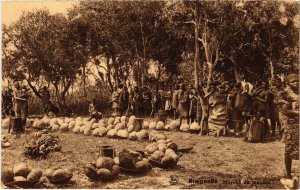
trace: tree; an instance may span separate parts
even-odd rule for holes
[[[29,86],[37,97],[40,97],[36,85],[41,78],[43,78],[54,86],[56,98],[59,105],[63,110],[66,106],[65,95],[73,82],[74,82],[79,71],[80,64],[83,59],[79,59],[79,53],[70,42],[70,33],[72,32],[69,27],[68,21],[65,17],[59,14],[54,15],[50,15],[47,10],[39,10],[32,12],[27,12],[23,13],[19,20],[13,24],[10,28],[9,34],[13,42],[13,47],[11,47],[11,54],[13,57],[13,61],[4,62],[8,68],[10,67],[14,67],[23,72],[17,74],[26,80]],[[8,70],[9,75],[13,74],[12,70]]]
[[[169,27],[169,21],[163,14],[165,2],[107,2],[101,1],[97,2],[81,3],[72,9],[69,14],[72,21],[79,23],[87,27],[87,42],[86,46],[89,52],[90,60],[97,66],[100,79],[107,83],[111,91],[121,82],[125,82],[131,78],[135,80],[139,87],[145,86],[145,78],[148,78],[147,73],[149,62],[153,61],[157,61],[165,67],[168,71],[176,73],[176,64],[181,60],[182,46],[185,43],[183,39],[175,35]]]

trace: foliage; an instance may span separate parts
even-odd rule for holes
[[[46,9],[24,12],[17,22],[9,26],[4,25],[2,33],[3,39],[2,51],[3,77],[15,80],[25,80],[38,97],[37,89],[42,85],[50,86],[54,90],[54,94],[59,105],[64,108],[67,103],[73,104],[70,94],[70,88],[88,93],[83,96],[90,98],[91,88],[96,88],[95,95],[100,93],[104,101],[108,100],[108,91],[112,92],[121,82],[132,85],[136,84],[140,87],[156,84],[156,89],[169,86],[176,82],[195,83],[200,82],[208,90],[211,82],[216,79],[227,80],[246,80],[251,81],[272,79],[275,75],[287,74],[298,70],[299,56],[299,20],[299,2],[263,1],[134,1],[97,1],[95,2],[81,2],[70,9],[67,16],[59,14],[51,15]],[[96,87],[89,87],[86,83],[90,74],[96,75]],[[154,62],[156,73],[148,72]]]

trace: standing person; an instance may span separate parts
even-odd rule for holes
[[[174,88],[174,90],[172,94],[172,105],[173,115],[173,119],[177,119],[177,115],[176,110],[177,109],[179,100],[178,99],[178,85],[176,84]]]
[[[144,111],[143,106],[143,98],[137,86],[134,87],[134,88],[132,100],[133,114],[134,115],[137,117],[141,117],[142,116]]]
[[[227,108],[227,95],[223,92],[225,92],[225,87],[222,85],[220,85],[219,84],[217,93],[210,99],[210,102],[209,102],[212,108],[211,112],[208,119],[208,126],[210,130],[215,131],[216,131],[216,135],[217,137],[219,136],[221,131],[223,130],[223,133],[227,124],[228,115]]]
[[[112,116],[120,116],[120,96],[122,89],[123,85],[121,84],[117,87],[119,88],[116,88],[112,95],[111,101],[112,103],[112,109],[113,111]]]
[[[165,102],[164,109],[167,113],[167,115],[170,115],[170,111],[172,110],[171,99],[172,101],[172,93],[170,89],[166,92],[165,97]]]
[[[192,88],[189,92],[189,99],[190,103],[189,110],[189,117],[191,121],[192,124],[195,121],[199,119],[197,118],[196,120],[197,112],[197,101],[196,92],[194,88]]]
[[[203,88],[203,84],[200,85],[198,93],[203,95],[203,101],[202,106],[199,98],[197,102],[198,112],[196,117],[199,118],[199,124],[201,124],[203,118],[203,124],[201,134],[209,134],[208,122],[208,118],[210,114],[211,110],[209,103],[209,101],[211,98],[215,93],[216,89],[215,90],[217,83],[218,85],[218,81],[215,81],[211,83],[209,87],[208,92]]]
[[[241,87],[241,83],[239,82],[237,82],[232,90],[228,96],[228,98],[227,100],[229,101],[227,105],[227,109],[229,114],[230,126],[231,127],[233,128],[236,135],[238,136],[242,128],[243,117],[242,116],[242,108],[241,104],[240,99],[242,92]]]
[[[261,82],[261,86],[259,86],[256,90],[254,95],[256,96],[256,100],[258,100],[257,103],[257,113],[261,113],[260,117],[266,117],[267,115],[267,106],[266,101],[265,101],[268,89],[268,87],[266,83],[267,82]]]
[[[281,82],[280,78],[276,77],[273,82],[272,86],[270,89],[270,90],[275,96],[274,103],[276,106],[276,115],[278,115],[278,120],[276,120],[277,129],[278,129],[280,136],[283,132],[284,128],[286,125],[286,118],[282,113],[282,104],[285,103],[283,99],[282,100],[282,95],[285,93],[282,82]]]
[[[181,91],[179,92],[181,95],[179,100],[179,104],[177,110],[177,111],[179,115],[180,121],[180,126],[182,122],[183,117],[184,118],[187,118],[187,122],[189,125],[189,108],[190,104],[189,97],[189,91],[192,87],[193,86],[189,85],[187,90],[185,91],[183,84],[180,88]]]
[[[267,119],[268,131],[265,132],[270,132],[273,137],[275,134],[275,122],[278,121],[278,116],[275,112],[276,110],[275,106],[274,101],[275,96],[269,90],[269,88],[266,82],[262,82],[261,88],[261,92],[257,95],[256,99],[258,100],[258,113],[261,113],[260,117],[264,117]]]
[[[295,74],[290,74],[287,78],[287,86],[285,89],[285,93],[283,97],[286,103],[282,105],[282,111],[283,115],[287,117],[287,125],[285,130],[286,136],[287,137],[285,141],[285,152],[284,154],[285,158],[285,162],[286,172],[287,178],[291,179],[292,177],[291,173],[292,165],[292,160],[299,160],[299,76]]]
[[[13,107],[13,96],[11,91],[12,90],[8,88],[7,90],[3,92],[2,97],[2,112],[4,115],[8,116],[10,115],[10,111]]]
[[[151,102],[152,109],[151,112],[150,117],[154,117],[155,113],[157,113],[159,109],[160,111],[162,107],[162,98],[159,92],[160,91],[155,91],[153,94],[153,96]]]
[[[251,91],[249,86],[248,83],[246,83],[243,91],[242,92],[243,101],[242,110],[243,121],[246,123],[250,118],[250,112],[252,109],[252,99],[250,94],[250,90]]]
[[[129,101],[129,93],[127,88],[124,84],[124,86],[121,93],[120,98],[120,114],[122,115],[126,114],[127,109],[128,111]]]
[[[21,87],[21,86],[18,82],[17,84],[16,82],[15,87],[13,94],[14,103],[15,109],[14,107],[16,117],[20,117],[25,118],[28,116],[28,100],[29,96],[28,91],[25,87]]]
[[[42,105],[43,109],[45,114],[47,114],[46,110],[48,102],[50,101],[50,93],[47,87],[45,86],[38,91],[41,97]]]
[[[20,87],[22,86],[18,83],[16,83],[15,86],[14,93],[13,91],[14,108],[15,114],[11,114],[18,118],[21,118],[22,126],[25,126],[27,117],[28,117],[28,107],[29,89],[28,89],[24,86]],[[10,129],[9,127],[9,131],[10,133]]]
[[[152,97],[150,91],[147,87],[145,87],[144,86],[143,91],[142,95],[143,99],[144,116],[150,116],[151,112],[152,105],[151,103]]]

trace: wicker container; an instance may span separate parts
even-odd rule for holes
[[[157,114],[156,112],[156,121],[158,121],[156,122],[161,121],[165,124],[167,123],[167,115],[165,110],[159,110]]]

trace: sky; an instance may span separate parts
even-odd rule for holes
[[[14,0],[16,1],[10,0],[2,1],[2,24],[10,25],[13,22],[17,21],[18,19],[21,15],[23,11],[29,11],[31,10],[44,8],[49,9],[50,14],[61,13],[67,13],[67,9],[71,8],[76,2],[77,1],[66,1],[68,0],[60,1],[54,1],[46,0],[48,1],[37,0],[33,1],[29,0],[20,1]]]

